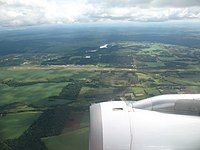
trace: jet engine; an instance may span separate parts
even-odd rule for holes
[[[92,150],[200,150],[200,94],[175,94],[171,95],[163,95],[150,98],[134,102],[135,101],[113,101],[105,102],[94,104],[90,106],[90,126],[89,149]]]

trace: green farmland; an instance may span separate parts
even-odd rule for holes
[[[40,114],[41,113],[37,113],[31,112],[33,113],[27,113],[11,114],[4,117],[0,119],[0,121],[1,133],[0,131],[1,140],[4,139],[11,139],[18,138],[23,132],[27,130],[30,125],[37,119]]]
[[[0,136],[1,144],[15,150],[48,150],[81,150],[88,150],[89,118],[89,106],[93,103],[114,100],[139,100],[153,96],[164,94],[193,93],[200,93],[200,80],[199,76],[200,70],[200,49],[176,45],[168,44],[144,42],[111,42],[106,49],[84,47],[64,54],[55,54],[49,55],[41,54],[41,57],[37,56],[21,55],[0,57],[0,61],[3,62],[8,59],[14,60],[19,59],[26,60],[26,63],[11,65],[1,67],[0,72]]]

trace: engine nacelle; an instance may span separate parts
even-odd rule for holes
[[[200,119],[199,115],[200,109],[200,94],[184,94],[180,95],[166,95],[158,96],[136,102],[114,101],[100,103],[94,104],[90,107],[90,142],[89,146],[90,150],[200,150]]]

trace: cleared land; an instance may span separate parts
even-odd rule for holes
[[[58,54],[17,55],[0,57],[0,62],[4,63],[11,60],[7,67],[1,67],[0,72],[0,130],[1,140],[12,148],[17,149],[28,149],[32,148],[37,149],[64,150],[62,149],[79,150],[88,150],[88,132],[89,116],[88,112],[90,104],[110,100],[138,100],[152,96],[163,94],[180,93],[200,93],[200,80],[199,76],[200,70],[200,49],[167,44],[143,42],[114,42],[108,44],[108,48],[103,49],[99,49],[99,46],[95,47],[84,47],[67,53],[62,55]],[[15,60],[20,60],[21,64],[16,64]],[[34,144],[34,148],[29,146]]]
[[[40,113],[36,112],[38,113],[31,112],[33,113],[25,113],[11,114],[0,118],[0,129],[1,127],[0,134],[1,140],[4,139],[11,139],[18,138],[23,132],[27,130],[32,123],[39,117]]]
[[[89,131],[88,125],[89,118],[89,114],[87,113],[84,114],[80,112],[73,112],[71,115],[72,118],[70,118],[75,120],[70,122],[65,127],[62,133],[58,136],[57,136],[46,138],[43,139],[44,143],[47,145],[48,149],[53,150],[64,150],[68,149],[77,150],[87,150],[89,149],[88,145]],[[81,119],[80,117],[81,115]],[[59,144],[59,148],[58,146]]]

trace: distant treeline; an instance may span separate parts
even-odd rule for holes
[[[94,87],[98,87],[99,85],[100,84],[95,82],[98,82],[94,80],[88,81],[79,80],[67,77],[63,77],[65,76],[51,79],[42,80],[32,81],[30,82],[29,80],[28,82],[18,81],[14,79],[8,79],[0,81],[0,84],[8,85],[8,86],[12,87],[27,86],[36,84],[45,83],[64,83],[62,82],[74,83],[72,84],[76,83],[87,86]]]
[[[14,87],[25,86],[37,84],[44,83],[59,83],[68,82],[72,82],[75,80],[65,77],[58,77],[60,78],[49,79],[41,81],[40,80],[36,81],[27,82],[17,81],[14,79],[12,79],[0,81],[1,84],[5,84],[11,87]]]
[[[82,87],[82,84],[78,82],[73,82],[75,83],[70,83],[63,88],[61,92],[60,92],[58,96],[53,96],[49,97],[49,101],[53,101],[57,99],[61,99],[72,100],[76,100],[78,97],[80,91]]]

